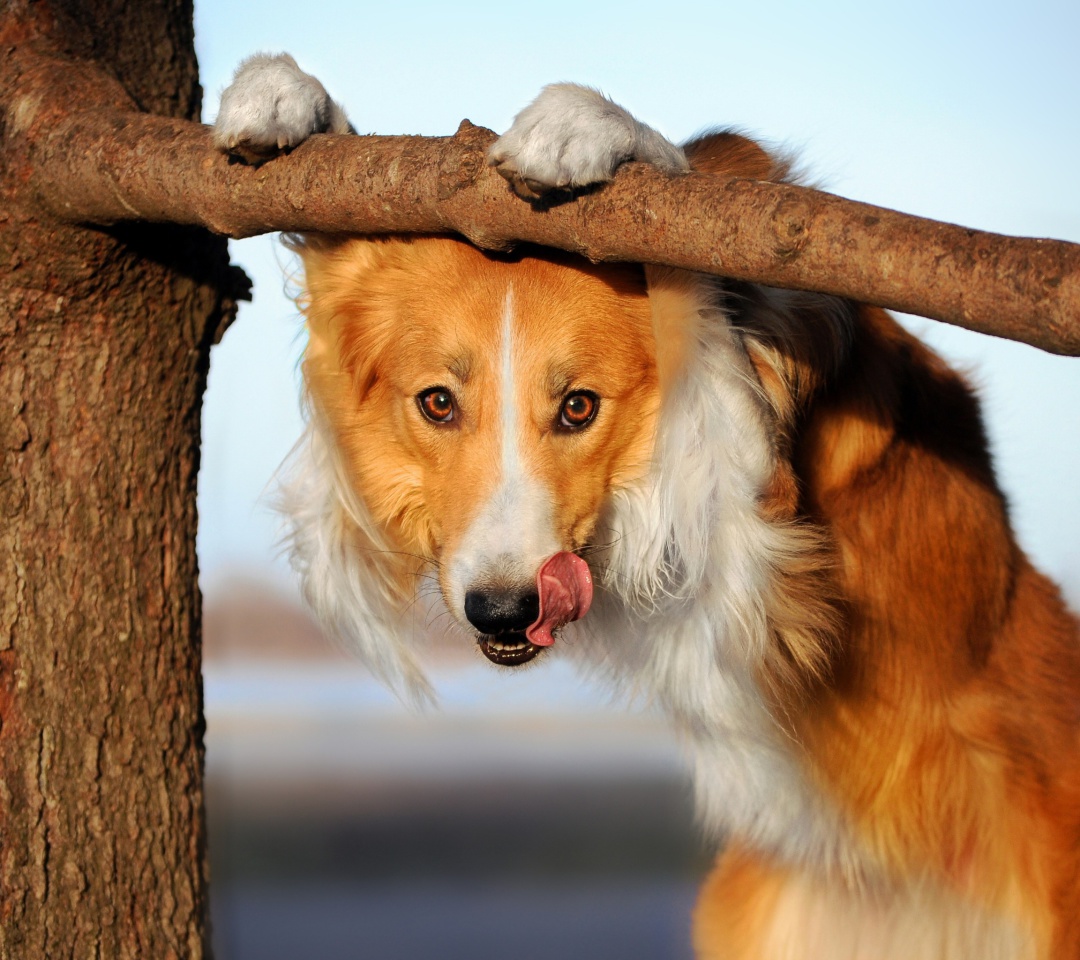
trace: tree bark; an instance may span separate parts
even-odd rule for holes
[[[0,14],[0,395],[6,408],[0,419],[0,958],[196,958],[208,956],[206,840],[203,818],[203,759],[195,503],[201,402],[211,343],[231,316],[236,285],[223,240],[194,227],[133,225],[102,231],[42,217],[26,187],[34,172],[24,95],[42,77],[42,64],[62,58],[87,73],[110,72],[112,104],[192,121],[200,108],[190,0],[9,0]],[[55,77],[54,93],[93,102],[96,89],[65,86],[71,77]]]
[[[52,116],[47,124],[34,121],[41,106],[25,109],[35,153],[31,185],[43,207],[56,216],[105,225],[131,220],[197,224],[237,238],[275,230],[368,233],[460,233],[482,248],[505,249],[518,240],[563,248],[593,259],[659,263],[787,288],[813,290],[937,319],[1069,355],[1080,355],[1080,245],[1060,241],[1006,237],[906,215],[797,186],[697,174],[671,179],[643,165],[627,165],[610,185],[559,203],[537,206],[518,199],[484,160],[495,134],[465,122],[454,138],[315,136],[292,153],[254,169],[231,163],[211,149],[206,128],[105,107]]]
[[[228,266],[224,241],[203,228],[239,236],[271,230],[460,232],[486,248],[527,240],[575,250],[593,258],[655,261],[783,286],[822,290],[958,322],[1068,353],[1079,352],[1080,257],[1073,245],[1011,240],[942,225],[914,225],[900,215],[789,187],[694,176],[668,182],[651,169],[629,168],[609,187],[542,210],[517,200],[482,162],[491,133],[465,125],[456,138],[320,138],[256,171],[227,163],[210,149],[205,129],[193,123],[199,104],[190,0],[7,0],[0,16],[0,395],[7,407],[0,432],[0,958],[199,958],[208,954],[195,498],[200,406],[211,344],[230,317],[242,285]]]

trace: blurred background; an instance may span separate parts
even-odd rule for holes
[[[233,257],[255,281],[255,298],[214,351],[204,414],[199,546],[205,599],[207,751],[215,941],[219,960],[382,958],[688,958],[693,891],[711,856],[694,831],[687,778],[676,741],[656,714],[617,703],[555,659],[515,673],[498,672],[467,650],[441,650],[432,669],[441,707],[421,714],[408,711],[319,633],[299,602],[291,574],[278,551],[272,475],[302,429],[297,404],[301,325],[289,294],[295,265],[273,236],[233,243]],[[881,4],[827,2],[604,4],[549,2],[541,8],[488,4],[309,2],[197,0],[195,29],[209,122],[238,61],[255,51],[289,51],[343,103],[360,132],[448,135],[463,117],[500,131],[545,82],[571,80],[593,84],[677,141],[713,124],[731,125],[797,152],[812,177],[833,192],[867,202],[998,232],[1080,241],[1080,112],[1080,6],[1071,0]],[[997,464],[1023,545],[1080,606],[1080,363],[916,318],[904,320],[980,384]]]

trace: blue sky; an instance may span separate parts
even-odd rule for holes
[[[1075,180],[1080,152],[1080,4],[1075,2],[878,4],[830,2],[603,4],[552,2],[536,5],[412,3],[391,4],[204,0],[196,3],[196,39],[205,90],[204,119],[213,120],[220,92],[240,59],[253,52],[288,50],[340,100],[361,132],[448,134],[463,117],[498,130],[547,82],[570,79],[595,85],[676,140],[713,124],[733,125],[797,151],[813,177],[836,193],[909,212],[1001,232],[1080,241],[1080,191]],[[288,257],[272,237],[234,243],[233,256],[256,281],[255,299],[214,352],[204,418],[204,455],[200,486],[200,549],[204,589],[210,594],[237,568],[288,582],[282,564],[274,559],[275,520],[259,498],[299,431],[296,364],[302,342],[296,310],[284,291]],[[910,323],[981,385],[997,462],[1023,543],[1046,571],[1065,581],[1075,607],[1080,601],[1080,363],[915,318]]]

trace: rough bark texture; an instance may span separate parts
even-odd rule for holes
[[[49,89],[58,104],[85,103],[95,92],[41,72],[41,62],[64,56],[113,74],[112,103],[193,120],[200,105],[190,0],[10,0],[0,11],[0,398],[6,407],[0,417],[0,958],[194,958],[207,956],[206,864],[202,801],[203,760],[195,504],[200,406],[211,341],[232,313],[226,290],[231,280],[224,241],[196,227],[135,225],[102,231],[49,221],[27,203],[33,167],[25,115],[27,91]]]
[[[56,215],[101,225],[131,220],[196,224],[236,237],[272,231],[461,233],[481,247],[504,249],[515,241],[529,241],[580,253],[592,259],[655,262],[788,288],[820,291],[941,320],[1063,354],[1080,355],[1080,245],[1060,241],[1006,237],[905,215],[806,188],[694,174],[672,180],[640,164],[626,167],[609,186],[557,205],[535,207],[513,196],[504,181],[485,165],[485,151],[495,135],[465,122],[453,138],[387,137],[314,137],[291,154],[254,169],[230,163],[211,149],[206,128],[106,108],[56,117],[34,137],[41,152],[32,185],[43,205]],[[23,112],[27,124],[43,106],[28,104]]]

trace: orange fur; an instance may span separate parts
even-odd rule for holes
[[[648,268],[621,266],[594,266],[568,255],[536,250],[495,257],[448,238],[307,240],[304,248],[311,339],[304,370],[314,407],[329,427],[355,491],[401,555],[400,592],[409,594],[408,574],[456,549],[498,476],[498,401],[491,376],[508,285],[519,319],[517,400],[531,469],[551,495],[560,550],[589,548],[610,490],[635,482],[648,471],[661,401],[693,349],[673,304],[711,283],[746,351],[775,455],[772,479],[760,493],[761,516],[791,534],[793,547],[767,596],[771,648],[763,654],[758,680],[809,781],[834,804],[871,868],[850,877],[733,841],[703,890],[697,911],[695,946],[704,958],[1025,956],[1057,960],[1080,959],[1080,638],[1055,588],[1032,568],[1016,545],[991,467],[977,405],[963,381],[883,312],[816,296],[784,293]],[[696,169],[754,177],[784,176],[784,168],[745,138],[722,133],[691,144],[686,151]],[[572,388],[596,391],[602,412],[590,430],[564,437],[551,429],[561,398]],[[416,393],[433,385],[451,385],[463,406],[453,429],[432,430],[416,410]]]
[[[525,256],[491,258],[465,243],[440,238],[352,239],[339,243],[309,243],[304,249],[310,341],[303,369],[316,407],[329,423],[355,487],[398,551],[431,562],[454,550],[498,478],[499,404],[496,375],[503,298],[512,284],[519,324],[521,380],[518,405],[526,420],[533,469],[549,489],[559,489],[555,527],[567,551],[587,544],[608,489],[640,475],[647,467],[658,400],[654,342],[643,276],[638,267],[586,266],[554,252],[536,250]],[[603,397],[602,414],[588,431],[565,437],[551,431],[561,398],[572,388],[591,388]],[[425,386],[449,385],[462,400],[462,415],[452,430],[435,430],[419,416],[414,398]]]

